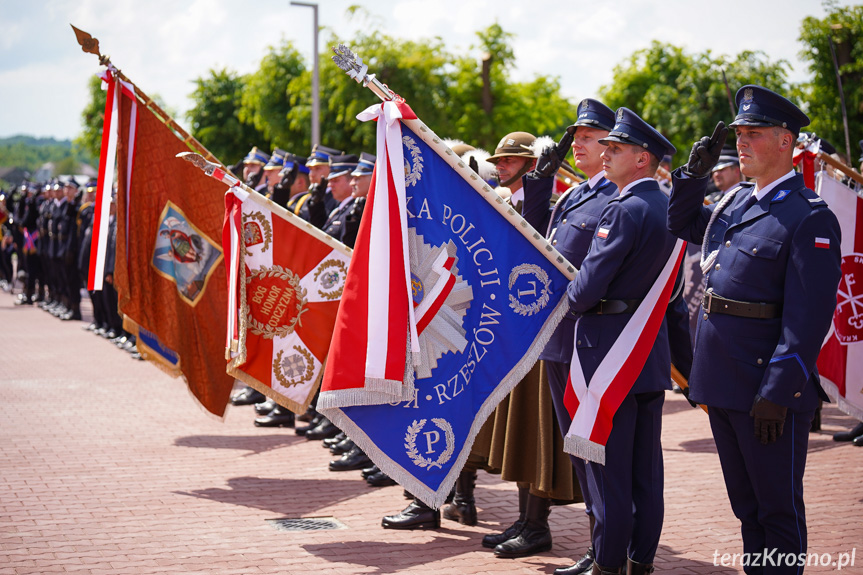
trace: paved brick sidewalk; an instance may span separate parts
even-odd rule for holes
[[[106,341],[81,330],[83,322],[61,322],[39,309],[13,306],[10,294],[0,294],[0,561],[0,574],[75,572],[101,574],[148,573],[376,573],[484,574],[489,573],[550,573],[582,553],[589,541],[582,506],[554,507],[551,517],[554,551],[520,560],[499,560],[479,545],[483,534],[505,528],[515,519],[516,488],[482,473],[477,490],[480,524],[470,528],[445,520],[442,529],[432,532],[400,532],[381,529],[380,518],[405,506],[401,487],[369,488],[356,472],[332,473],[325,470],[331,456],[317,443],[296,436],[292,430],[255,429],[251,407],[231,408],[223,421],[200,409],[180,381],[169,378],[149,363],[135,361]],[[679,574],[740,573],[740,567],[714,567],[714,555],[741,551],[738,528],[725,495],[719,466],[704,413],[690,408],[680,396],[668,394],[664,422],[666,485],[665,527],[656,562],[658,572]],[[832,442],[831,433],[852,427],[851,420],[829,405],[824,411],[824,431],[811,437],[806,489],[810,552],[838,554],[860,546],[850,573],[863,573],[863,449]],[[291,532],[276,530],[268,519],[332,516],[346,527],[338,530]],[[834,568],[808,568],[806,573],[835,572]]]

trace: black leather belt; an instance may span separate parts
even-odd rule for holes
[[[709,313],[716,313],[741,317],[763,319],[778,318],[781,314],[781,305],[761,302],[748,302],[729,299],[714,293],[710,287],[704,294],[702,300],[702,308]]]
[[[642,301],[641,299],[632,299],[630,300],[602,300],[595,306],[583,313],[586,315],[590,314],[601,315],[610,315],[628,313],[634,313],[637,308]]]

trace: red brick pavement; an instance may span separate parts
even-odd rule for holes
[[[503,529],[515,519],[515,486],[481,473],[477,490],[480,524],[469,528],[446,520],[439,531],[405,532],[382,530],[379,518],[406,505],[401,487],[369,488],[356,472],[328,473],[329,452],[289,431],[254,428],[250,407],[231,408],[223,421],[208,415],[197,405],[180,380],[171,379],[148,363],[135,361],[105,340],[82,330],[83,322],[61,322],[35,307],[13,307],[10,294],[0,296],[0,575],[69,572],[101,574],[152,573],[375,573],[433,573],[439,574],[550,573],[582,553],[589,541],[582,506],[555,507],[550,517],[555,544],[552,552],[517,560],[497,559],[479,544],[483,534]],[[714,567],[714,555],[741,551],[738,525],[730,510],[705,415],[674,394],[667,395],[663,432],[666,478],[666,517],[656,564],[659,572],[673,574],[737,573],[741,568]],[[824,431],[811,437],[806,492],[810,552],[837,554],[861,546],[848,573],[863,573],[863,449],[831,441],[831,433],[851,427],[852,421],[829,405],[824,410]],[[345,529],[304,532],[278,531],[267,519],[334,516]],[[807,568],[810,573],[835,572],[835,568]]]

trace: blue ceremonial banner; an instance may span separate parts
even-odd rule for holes
[[[340,427],[387,474],[420,499],[435,507],[442,505],[465,462],[478,431],[496,406],[533,367],[541,350],[568,309],[565,291],[574,269],[500,197],[418,120],[395,120],[400,125],[405,174],[395,169],[392,177],[404,177],[411,293],[420,353],[408,351],[405,362],[413,367],[413,381],[408,374],[404,382],[410,399],[374,405],[333,406],[325,384],[318,409]],[[348,361],[347,334],[336,335],[331,350],[329,362]],[[373,189],[369,202],[375,204],[386,190]],[[385,169],[387,160],[379,152],[376,170]],[[344,297],[339,315],[352,313]],[[362,229],[354,256],[362,249]],[[386,334],[379,334],[379,344],[386,345]],[[363,271],[352,266],[349,275]],[[360,331],[354,322],[350,332]],[[374,229],[364,218],[363,226]],[[377,343],[371,338],[369,349]]]

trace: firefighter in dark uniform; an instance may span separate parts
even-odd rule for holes
[[[820,197],[805,187],[803,176],[792,171],[792,155],[800,128],[809,124],[809,118],[791,101],[763,87],[751,85],[742,87],[735,96],[739,112],[731,126],[735,128],[741,172],[753,182],[741,184],[726,193],[716,205],[704,206],[702,200],[709,173],[719,157],[727,131],[721,122],[711,137],[705,137],[694,144],[688,164],[674,172],[673,191],[668,209],[668,227],[675,235],[697,244],[704,243],[702,265],[708,278],[695,340],[695,357],[690,380],[690,398],[709,407],[709,417],[732,509],[741,522],[744,553],[771,555],[766,567],[744,566],[745,573],[797,573],[803,570],[796,558],[808,550],[803,494],[803,480],[810,426],[820,398],[828,401],[819,383],[816,361],[833,317],[841,274],[840,227],[836,217]]]
[[[17,305],[25,305],[44,301],[45,285],[39,250],[40,239],[39,234],[39,207],[42,201],[39,196],[40,188],[39,184],[29,183],[26,187],[26,197],[19,201],[15,211],[15,216],[21,240],[21,252],[24,257],[24,268],[26,275],[26,282],[24,291],[15,303]]]
[[[60,249],[65,282],[64,290],[66,294],[68,311],[58,317],[65,321],[81,319],[80,306],[80,299],[81,279],[78,270],[78,252],[80,243],[78,218],[79,206],[78,200],[79,192],[78,184],[72,179],[70,179],[62,185],[65,198],[65,212],[61,216],[61,223],[59,227],[59,240],[62,245]]]
[[[350,184],[351,174],[357,167],[359,160],[356,155],[346,155],[330,156],[330,170],[327,180],[328,186],[336,206],[322,222],[323,206],[320,202],[316,202],[310,206],[311,223],[319,227],[326,233],[348,246],[353,247],[365,204],[365,198],[358,198],[353,196]]]
[[[97,180],[91,179],[85,186],[81,204],[77,218],[79,243],[77,261],[78,271],[84,285],[88,283],[93,224],[95,210],[94,201],[97,188]],[[107,319],[101,294],[93,291],[88,291],[93,309],[93,321],[85,328],[89,331],[105,333],[108,329]]]
[[[300,217],[307,200],[307,194],[310,183],[309,175],[310,171],[306,164],[307,158],[298,156],[289,152],[285,157],[283,167],[280,173],[281,180],[273,189],[272,200],[292,213]]]

